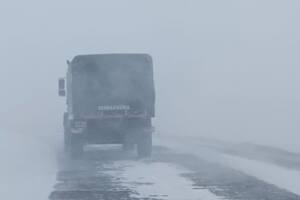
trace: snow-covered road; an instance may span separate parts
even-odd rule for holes
[[[90,200],[113,199],[134,200],[141,199],[164,200],[188,200],[245,199],[300,200],[300,166],[297,159],[299,155],[272,148],[261,147],[257,148],[242,147],[232,143],[223,143],[219,141],[210,141],[185,137],[185,139],[171,138],[167,136],[155,135],[153,158],[144,160],[137,160],[135,154],[122,152],[119,146],[88,147],[84,159],[72,161],[63,157],[58,159],[58,164],[52,149],[44,141],[40,141],[36,138],[20,135],[6,134],[1,140],[0,150],[3,161],[0,168],[1,182],[0,192],[2,198],[15,200],[20,199],[46,199],[54,183],[56,183],[50,196],[50,200]]]
[[[188,200],[246,199],[299,200],[300,196],[294,194],[292,188],[278,187],[272,184],[274,180],[267,179],[264,175],[254,174],[258,169],[258,165],[254,162],[241,164],[241,160],[234,160],[236,157],[225,155],[200,147],[173,142],[157,139],[160,141],[154,141],[160,146],[155,146],[152,158],[144,160],[138,160],[135,154],[123,152],[119,146],[101,148],[93,147],[87,150],[82,160],[71,160],[64,158],[60,159],[59,170],[56,183],[53,192],[49,195],[50,200],[108,200],[112,199],[133,200],[144,200],[148,199],[155,200],[181,200],[179,199]],[[252,168],[255,172],[251,172]]]
[[[291,168],[289,162],[285,163],[289,155],[284,158],[284,155],[278,155],[283,150],[277,150],[278,154],[273,153],[271,154],[267,152],[268,148],[264,148],[265,151],[261,151],[261,148],[255,149],[251,149],[251,155],[248,153],[249,145],[244,148],[240,145],[237,145],[239,149],[233,146],[234,144],[210,141],[211,142],[205,144],[201,139],[188,138],[177,140],[173,138],[172,140],[161,136],[156,137],[156,143],[174,150],[174,151],[193,155],[206,160],[217,163],[242,172],[258,179],[277,186],[278,187],[292,192],[296,194],[300,195],[300,165],[296,166],[295,164],[297,160],[295,160]],[[281,164],[279,158],[283,158]],[[278,165],[274,163],[279,162]]]
[[[137,161],[119,161],[112,163],[105,166],[106,168],[110,168],[111,170],[105,172],[117,179],[125,186],[134,192],[131,197],[140,199],[147,198],[156,198],[164,200],[184,200],[182,199],[191,200],[215,200],[219,198],[207,189],[194,189],[192,181],[182,176],[185,173],[190,173],[187,169],[168,163],[159,162],[143,161],[145,162]]]

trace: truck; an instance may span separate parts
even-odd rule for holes
[[[124,150],[132,150],[136,148],[139,157],[147,157],[151,156],[152,148],[152,134],[154,129],[152,125],[152,120],[155,116],[155,93],[153,73],[153,64],[152,57],[147,54],[97,54],[93,55],[79,55],[74,57],[72,61],[67,61],[68,66],[66,76],[58,79],[59,96],[66,97],[66,110],[63,117],[64,135],[64,143],[65,151],[72,157],[79,157],[83,155],[85,145],[94,144],[121,144]]]

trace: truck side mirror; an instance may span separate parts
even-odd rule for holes
[[[65,86],[65,79],[63,78],[59,78],[58,83],[58,90],[59,96],[65,97],[64,96],[66,95]]]

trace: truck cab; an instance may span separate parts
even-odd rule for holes
[[[151,155],[152,147],[152,135],[153,129],[151,120],[155,115],[155,93],[153,75],[153,64],[151,56],[146,54],[100,54],[96,55],[81,55],[77,56],[71,61],[67,61],[68,67],[66,77],[59,79],[59,96],[66,96],[66,101],[67,109],[64,115],[64,140],[65,150],[73,157],[82,155],[84,151],[84,146],[90,144],[122,144],[124,150],[129,150],[137,146],[137,152],[140,157],[146,157]]]

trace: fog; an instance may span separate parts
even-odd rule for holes
[[[0,10],[0,49],[1,61],[0,74],[1,106],[1,145],[18,147],[32,153],[46,148],[47,153],[42,160],[52,159],[62,143],[62,115],[65,109],[65,100],[57,96],[57,78],[65,75],[67,59],[71,59],[78,54],[111,53],[148,53],[153,56],[157,97],[155,126],[158,134],[183,135],[214,138],[224,140],[244,141],[277,146],[299,152],[300,90],[300,38],[300,2],[295,0],[282,1],[276,0],[256,0],[240,1],[236,0],[186,1],[139,1],[135,0],[121,1],[57,1],[8,1],[2,0]],[[7,148],[0,155],[10,163],[13,158],[7,159]]]

